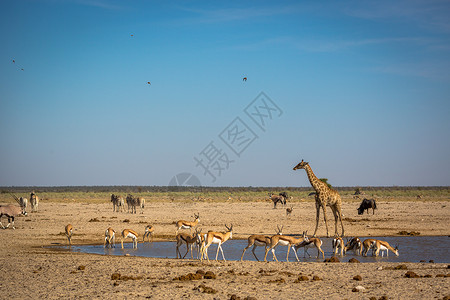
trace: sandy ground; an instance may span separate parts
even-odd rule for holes
[[[284,209],[272,209],[271,203],[169,203],[157,202],[147,205],[143,214],[129,214],[125,212],[112,212],[112,204],[40,203],[39,211],[16,219],[16,229],[0,230],[0,299],[78,298],[132,299],[136,298],[169,299],[197,298],[206,299],[229,299],[234,295],[243,299],[247,297],[257,299],[365,299],[387,297],[391,299],[442,299],[450,295],[450,277],[439,277],[450,274],[448,264],[422,263],[405,263],[407,269],[396,270],[397,263],[348,263],[344,256],[341,263],[305,262],[245,262],[221,261],[208,263],[191,260],[162,259],[73,253],[65,249],[54,250],[46,246],[68,244],[63,232],[66,224],[71,223],[75,229],[73,244],[103,243],[104,230],[111,225],[118,233],[125,228],[134,229],[142,236],[146,224],[154,224],[157,239],[174,239],[175,231],[174,222],[180,219],[191,219],[194,213],[200,213],[200,224],[204,231],[211,230],[224,231],[224,224],[233,224],[233,238],[246,238],[253,233],[273,235],[277,224],[284,225],[284,234],[296,234],[306,230],[310,233],[314,231],[315,215],[314,203],[295,203],[292,217],[286,218]],[[416,231],[423,235],[450,235],[450,202],[379,202],[375,215],[356,215],[355,203],[343,203],[344,224],[347,236],[364,236],[397,235],[399,231]],[[200,270],[213,272],[217,278],[182,281],[173,279]],[[327,208],[330,233],[335,233],[331,210]],[[408,270],[417,273],[422,278],[404,278]],[[325,236],[325,224],[320,221],[318,235]],[[360,293],[351,291],[358,285],[366,289]],[[299,275],[307,275],[308,281],[298,281]],[[352,278],[359,274],[363,280],[357,281]],[[321,280],[311,280],[317,275]],[[176,249],[167,249],[172,253]]]

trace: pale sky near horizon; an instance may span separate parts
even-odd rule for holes
[[[0,186],[119,185],[167,185],[177,174],[186,173],[195,175],[203,186],[310,186],[305,172],[291,170],[301,159],[307,160],[318,177],[325,177],[333,186],[450,186],[450,1],[209,1],[5,0],[0,2],[0,142]],[[181,175],[175,178],[182,182],[190,179]]]

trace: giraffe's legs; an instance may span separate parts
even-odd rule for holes
[[[316,196],[316,223],[315,230],[313,236],[314,237],[316,237],[316,233],[318,228],[319,219],[320,215],[320,206],[319,201]]]
[[[336,206],[332,206],[331,209],[332,207],[333,216],[334,214],[335,224],[335,237],[338,237],[339,236],[337,226],[337,218],[338,218]],[[334,250],[337,251],[337,248]]]
[[[327,221],[326,207],[325,203],[324,205],[322,205],[324,217],[325,225],[326,225],[327,237],[329,237],[329,233]]]
[[[338,206],[337,207],[336,212],[339,218],[342,230],[342,234],[341,237],[344,237],[344,228],[342,218],[341,209],[340,205]]]

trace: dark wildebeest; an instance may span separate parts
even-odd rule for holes
[[[376,203],[375,199],[363,199],[363,200],[360,205],[360,207],[356,210],[358,210],[358,214],[361,215],[364,213],[364,210],[367,210],[367,213],[369,213],[369,208],[371,208],[373,209],[373,213],[374,215],[374,211],[377,207],[376,208]]]

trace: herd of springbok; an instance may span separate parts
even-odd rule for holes
[[[300,248],[304,248],[304,258],[308,253],[308,248],[313,247],[317,249],[317,258],[325,256],[322,248],[322,240],[315,235],[318,228],[320,211],[323,211],[327,235],[329,237],[327,218],[325,208],[327,206],[331,207],[335,220],[335,237],[332,242],[334,255],[344,255],[348,250],[353,250],[355,254],[366,256],[371,249],[373,256],[386,255],[391,251],[398,256],[398,245],[394,248],[384,241],[373,239],[367,239],[362,242],[356,237],[343,243],[344,227],[342,223],[341,205],[342,201],[338,192],[316,177],[308,163],[302,160],[292,170],[304,169],[314,190],[316,209],[316,226],[312,237],[308,237],[306,230],[301,236],[283,235],[282,231],[283,227],[277,226],[276,234],[271,236],[261,235],[249,235],[248,240],[248,245],[244,248],[241,257],[242,261],[247,249],[251,247],[254,257],[259,261],[254,249],[258,246],[265,246],[264,261],[267,261],[268,252],[272,252],[273,260],[278,261],[275,252],[276,247],[280,245],[287,247],[286,261],[288,261],[291,248],[299,262],[297,253]],[[217,261],[220,250],[224,261],[225,257],[222,244],[233,237],[233,223],[229,226],[225,225],[226,230],[223,232],[209,231],[203,234],[198,227],[200,220],[199,213],[196,213],[193,221],[180,220],[175,223],[176,227],[175,237],[176,241],[176,258],[185,258],[190,251],[193,260],[193,248],[197,249],[197,259],[209,261],[208,250],[211,244],[218,244],[215,259]],[[112,194],[111,199],[114,212],[124,211],[126,201],[129,213],[135,213],[138,206],[143,214],[145,203],[145,199],[141,197],[135,197],[129,194],[125,198],[121,196]],[[0,226],[4,227],[1,222],[2,215],[8,216],[8,222],[7,229],[11,224],[14,230],[14,218],[19,215],[25,215],[28,202],[26,198],[18,198],[12,195],[19,205],[0,205]],[[128,238],[132,239],[133,249],[138,247],[138,233],[131,229],[124,229],[121,233],[121,247],[124,248],[123,243]],[[104,233],[104,247],[115,247],[115,230],[109,226]],[[276,209],[277,202],[286,207],[286,201],[289,197],[285,191],[277,194],[268,194]],[[374,199],[362,203],[358,211],[359,215],[363,213],[365,209],[372,208],[374,213],[376,206]],[[33,191],[30,195],[31,212],[36,212],[38,208],[39,198]],[[154,227],[147,224],[143,237],[143,243],[147,237],[148,242],[153,241]],[[74,228],[69,223],[64,229],[70,246]],[[285,209],[287,218],[292,214],[293,206]],[[181,245],[186,245],[186,253],[182,256],[180,250]],[[338,234],[338,220],[342,228],[341,235]],[[189,228],[190,234],[178,231]]]

